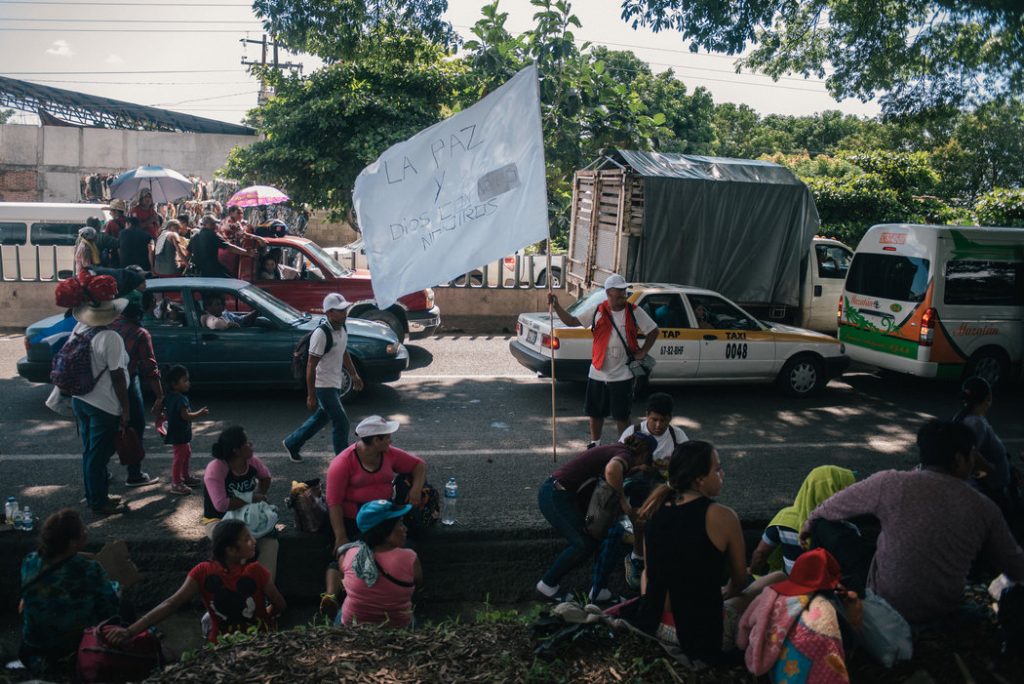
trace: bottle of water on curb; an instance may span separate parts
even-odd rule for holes
[[[7,523],[13,525],[14,521],[14,514],[18,509],[18,504],[16,499],[13,495],[6,498],[4,511],[5,513],[5,519]]]
[[[449,526],[454,525],[457,507],[458,487],[455,477],[451,477],[445,485],[443,514],[441,521],[443,525]]]
[[[15,508],[11,520],[14,530],[21,531],[23,523],[23,514],[21,509]]]
[[[33,515],[29,506],[26,505],[21,511],[22,515],[20,530],[24,532],[31,532],[34,527],[34,522]]]

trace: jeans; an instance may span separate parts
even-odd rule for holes
[[[115,451],[114,438],[120,426],[120,417],[101,410],[77,398],[72,398],[72,407],[78,422],[78,426],[83,446],[83,475],[87,504],[93,508],[103,507],[108,501],[107,464]]]
[[[345,449],[349,444],[349,420],[341,402],[341,394],[338,388],[316,388],[315,393],[318,403],[318,408],[298,429],[285,438],[284,443],[288,449],[297,451],[323,427],[330,420],[333,426],[332,432],[333,448],[336,455]]]
[[[129,408],[129,425],[137,434],[141,444],[146,425],[146,414],[139,376],[134,376],[128,386]],[[141,478],[142,468],[140,463],[125,466],[128,480]]]
[[[540,488],[538,494],[538,505],[545,518],[558,532],[568,540],[569,546],[556,559],[541,579],[549,586],[557,586],[564,575],[588,558],[597,548],[599,542],[584,531],[584,516],[576,506],[575,493],[555,488],[555,478],[549,478]]]

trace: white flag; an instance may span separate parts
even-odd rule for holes
[[[386,309],[402,295],[449,280],[549,236],[537,66],[529,66],[474,105],[392,147],[359,174],[354,186],[354,206],[362,233],[378,306]]]

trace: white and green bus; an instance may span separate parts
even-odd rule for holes
[[[957,379],[979,374],[994,385],[1021,377],[1024,352],[1024,228],[1010,228],[889,224],[873,226],[859,243],[847,275],[838,313],[838,334],[852,359],[890,370],[926,377]]]

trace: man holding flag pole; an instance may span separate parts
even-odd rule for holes
[[[445,282],[537,242],[549,240],[544,153],[537,67],[531,64],[475,104],[389,148],[358,175],[353,194],[354,209],[360,224],[378,308],[385,309],[406,293]],[[552,372],[552,411],[553,457],[557,454],[554,415],[554,376]]]

